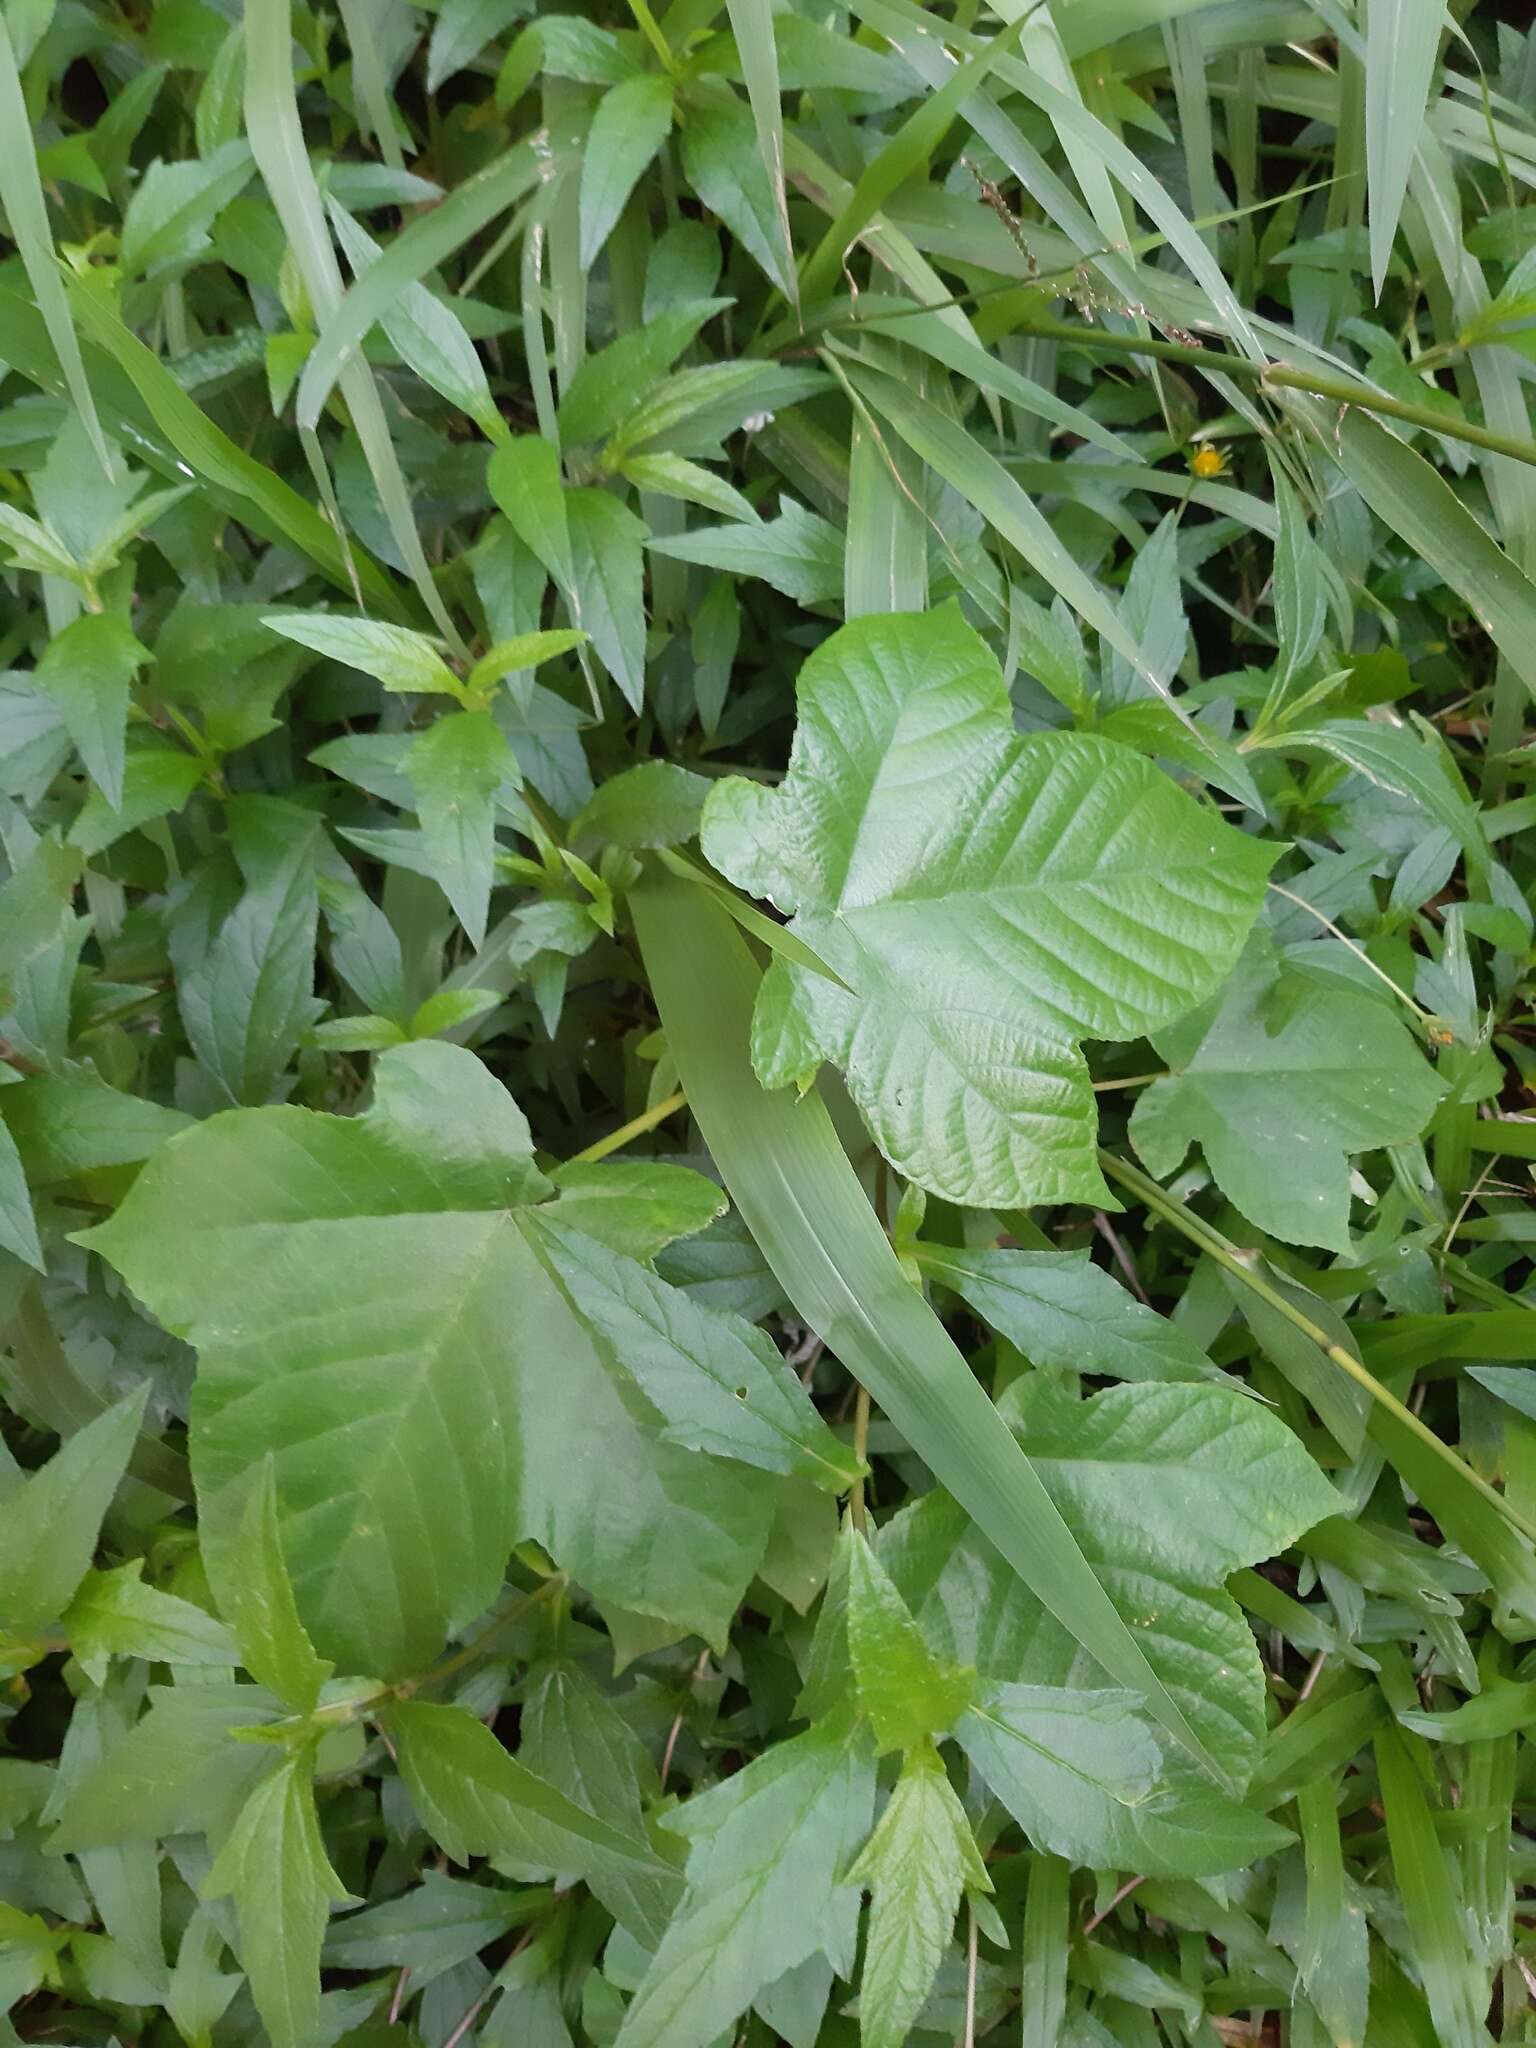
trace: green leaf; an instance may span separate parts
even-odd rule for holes
[[[561,480],[559,453],[553,445],[536,436],[517,436],[493,453],[486,472],[491,494],[517,536],[567,594],[574,592],[576,580],[564,487]]]
[[[403,1702],[389,1707],[380,1720],[398,1750],[402,1774],[423,1824],[454,1861],[466,1864],[475,1855],[502,1858],[539,1869],[586,1875],[596,1870],[653,1876],[667,1869],[647,1844],[588,1811],[508,1754],[492,1732],[462,1708]]]
[[[663,75],[643,74],[611,87],[598,103],[582,150],[579,196],[580,265],[585,271],[596,261],[635,186],[671,132],[673,113],[673,80]]]
[[[141,1583],[143,1559],[135,1559],[113,1571],[88,1573],[60,1620],[74,1657],[94,1683],[100,1685],[112,1656],[198,1666],[228,1666],[237,1661],[234,1640],[220,1623],[188,1602]]]
[[[655,318],[618,335],[609,345],[584,359],[562,395],[557,418],[563,441],[575,445],[603,440],[653,387],[708,321],[734,303],[730,299],[702,297],[669,306]]]
[[[40,1272],[46,1269],[23,1165],[14,1137],[6,1121],[0,1121],[0,1249]]]
[[[649,1260],[667,1244],[700,1231],[727,1209],[724,1192],[713,1182],[687,1168],[644,1160],[607,1160],[592,1162],[574,1160],[551,1171],[560,1199],[550,1213],[551,1219],[632,1259]]]
[[[1097,1116],[1079,1038],[1131,1038],[1156,1029],[1211,993],[1234,960],[1258,907],[1273,851],[1221,824],[1136,755],[1084,734],[1015,735],[1005,685],[993,656],[956,610],[861,618],[827,640],[800,672],[796,739],[788,776],[777,790],[733,778],[711,793],[702,830],[705,853],[733,882],[795,914],[791,925],[838,973],[852,995],[776,962],[766,981],[754,1059],[766,1085],[781,1085],[821,1059],[835,1060],[883,1152],[903,1174],[955,1202],[1008,1205],[1105,1198],[1094,1154]],[[795,1046],[793,1066],[765,1039],[772,1003]]]
[[[1122,1620],[1045,1487],[965,1361],[911,1284],[864,1195],[824,1106],[814,1093],[796,1104],[755,1084],[749,1056],[751,1012],[763,980],[729,918],[710,892],[673,880],[635,891],[630,901],[653,990],[691,1106],[751,1235],[798,1310],[869,1390],[906,1442],[971,1513],[1070,1636],[1096,1655],[1109,1675],[1144,1696],[1161,1725],[1208,1766],[1210,1757]]]
[[[948,1944],[963,1890],[993,1890],[964,1810],[931,1743],[911,1748],[878,1826],[848,1873],[849,1881],[870,1890],[872,1899],[859,1996],[860,2039],[864,2048],[901,2048],[925,2003]]]
[[[489,711],[466,711],[440,716],[410,746],[402,765],[414,791],[415,805],[431,870],[476,949],[484,942],[496,859],[495,825],[497,792],[506,784],[517,786],[521,778],[505,736]]]
[[[722,478],[679,455],[663,452],[625,454],[621,466],[622,475],[643,492],[651,492],[699,505],[737,521],[756,524],[759,518],[751,503]]]
[[[643,599],[645,525],[612,494],[594,487],[568,491],[565,500],[579,625],[590,635],[592,646],[633,710],[640,710],[645,690],[646,624]]]
[[[260,1105],[270,1098],[316,1011],[313,983],[318,904],[311,820],[301,818],[290,842],[252,872],[252,881],[199,958],[184,961],[178,991],[182,1018],[192,1049],[226,1101]]]
[[[1211,1386],[1145,1384],[1110,1389],[1083,1403],[1033,1379],[1015,1402],[1035,1470],[1154,1669],[1233,1784],[1241,1785],[1253,1769],[1264,1728],[1264,1679],[1247,1622],[1219,1585],[1235,1568],[1270,1556],[1338,1508],[1337,1498],[1290,1432],[1246,1396]],[[881,1558],[938,1653],[997,1679],[1021,1677],[1041,1685],[1102,1688],[1103,1672],[1072,1643],[1069,1615],[1047,1616],[1037,1590],[1015,1578],[954,1503],[935,1493],[905,1508],[882,1535]]]
[[[948,1731],[970,1704],[975,1694],[975,1673],[934,1658],[902,1598],[861,1532],[850,1534],[847,1603],[848,1642],[859,1704],[870,1720],[879,1751],[908,1750]]]
[[[874,1792],[874,1764],[856,1727],[846,1717],[771,1748],[746,1768],[691,1800],[668,1819],[690,1841],[686,1895],[640,1983],[617,2038],[616,2048],[708,2048],[764,1988],[818,1952],[849,1968],[856,1935],[858,1896],[842,1873],[869,1830]]]
[[[144,1413],[147,1382],[66,1440],[57,1452],[5,1501],[0,1518],[0,1623],[13,1634],[34,1632],[60,1619],[90,1567],[102,1522],[124,1473]]]
[[[386,310],[379,315],[382,330],[403,361],[430,387],[492,436],[505,436],[506,429],[492,397],[486,371],[463,324],[451,306],[420,283],[413,282],[396,289]],[[386,253],[333,199],[327,209],[344,251],[359,281],[387,255],[398,263],[398,242]],[[305,380],[321,351],[317,343],[300,378],[298,410],[306,418],[311,392]]]
[[[89,1236],[156,1316],[201,1351],[193,1452],[207,1553],[237,1545],[244,1484],[269,1450],[274,1460],[281,1532],[300,1614],[321,1656],[387,1677],[421,1670],[450,1630],[466,1625],[494,1600],[512,1543],[531,1536],[597,1596],[722,1638],[765,1545],[772,1504],[767,1479],[667,1443],[663,1420],[619,1366],[605,1358],[541,1263],[523,1206],[548,1188],[532,1164],[528,1127],[509,1096],[470,1052],[425,1041],[384,1053],[375,1066],[375,1104],[365,1116],[341,1119],[288,1108],[214,1118],[165,1148],[142,1174],[114,1219]],[[438,1512],[444,1487],[452,1487],[457,1513]],[[470,1412],[481,1426],[466,1434],[455,1419]],[[338,1302],[336,1271],[351,1276]]]
[[[305,1751],[283,1759],[250,1793],[202,1886],[206,1898],[233,1897],[239,1924],[238,1954],[265,2030],[275,2048],[311,2048],[319,2021],[320,1955],[332,1901],[345,1902],[349,1896],[326,1856],[314,1807],[312,1753]]]
[[[284,1554],[278,1512],[274,1462],[270,1454],[256,1468],[241,1512],[237,1544],[229,1551],[211,1550],[208,1560],[220,1606],[230,1620],[240,1660],[255,1679],[298,1713],[312,1712],[333,1666],[317,1655],[300,1619]]]
[[[1110,1274],[1080,1253],[972,1249],[920,1243],[912,1248],[924,1275],[958,1294],[977,1315],[1039,1366],[1134,1381],[1212,1379],[1218,1374],[1201,1347],[1181,1328],[1134,1299]]]
[[[647,759],[604,781],[571,824],[573,840],[591,835],[632,851],[682,844],[696,836],[703,807],[710,786],[707,779],[671,761]]]
[[[263,624],[287,639],[372,676],[390,691],[460,696],[462,687],[429,635],[365,618],[349,618],[315,612],[264,615]]]
[[[256,169],[251,152],[245,141],[232,138],[204,157],[177,162],[154,161],[141,176],[123,216],[120,246],[122,266],[128,276],[147,276],[188,265],[209,246],[209,231],[218,214],[242,191]]]
[[[795,275],[787,263],[778,206],[772,183],[769,158],[763,156],[754,120],[732,93],[691,108],[681,134],[683,165],[687,182],[704,206],[721,218],[737,241],[789,299],[797,299]]]
[[[650,1759],[617,1705],[576,1664],[563,1661],[549,1665],[530,1687],[520,1715],[520,1761],[578,1805],[614,1827],[651,1861],[659,1852],[642,1815],[642,1794],[652,1789],[654,1773]],[[659,1867],[643,1872],[604,1862],[593,1864],[587,1880],[598,1897],[628,1930],[650,1948],[658,1943],[682,1895],[681,1872]],[[656,1833],[663,1850],[676,1838]]]
[[[1466,1942],[1458,1871],[1439,1839],[1427,1787],[1434,1777],[1429,1753],[1419,1739],[1391,1725],[1376,1730],[1374,1747],[1389,1848],[1407,1926],[1409,1953],[1417,1967],[1437,2039],[1449,2048],[1480,2048],[1486,2033],[1487,1984]]]
[[[1173,1876],[1204,1876],[1251,1865],[1290,1839],[1284,1830],[1201,1781],[1161,1769],[1158,1745],[1127,1694],[996,1683],[957,1725],[956,1737],[988,1785],[1038,1847],[1077,1863]]]
[[[844,539],[830,523],[785,498],[778,517],[751,525],[738,521],[723,527],[697,529],[685,535],[651,540],[648,545],[652,553],[763,580],[783,594],[805,604],[825,604],[842,595],[844,568]]]
[[[169,1138],[189,1126],[192,1120],[181,1111],[145,1098],[122,1092],[89,1074],[33,1075],[0,1093],[0,1113],[30,1178],[41,1186],[105,1168],[137,1163],[151,1156]]]
[[[1281,1240],[1344,1252],[1349,1247],[1350,1155],[1381,1145],[1407,1143],[1421,1134],[1444,1088],[1386,1002],[1352,989],[1278,975],[1260,952],[1244,965],[1210,1014],[1153,1040],[1175,1071],[1142,1091],[1130,1122],[1131,1140],[1152,1173],[1173,1172],[1196,1141],[1221,1189],[1254,1224]]]
[[[14,863],[11,873],[0,887],[0,986],[63,936],[72,921],[72,896],[83,865],[79,851],[47,836]]]
[[[1375,297],[1380,300],[1416,150],[1426,121],[1442,24],[1441,12],[1435,7],[1415,6],[1412,0],[1371,0],[1366,10],[1365,149],[1369,195],[1370,261]]]
[[[114,809],[122,801],[126,726],[131,681],[150,656],[123,621],[113,614],[87,612],[53,638],[34,672],[36,683],[54,702],[89,774]]]
[[[633,1260],[614,1261],[610,1248],[561,1223],[559,1208],[529,1224],[532,1242],[560,1285],[577,1317],[632,1378],[665,1422],[664,1439],[769,1471],[811,1479],[830,1491],[841,1492],[859,1476],[861,1462],[823,1423],[796,1375],[761,1331],[740,1319],[698,1303]]]

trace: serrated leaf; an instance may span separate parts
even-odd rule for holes
[[[848,1860],[870,1830],[875,1768],[857,1729],[845,1718],[776,1745],[739,1773],[692,1799],[669,1819],[690,1840],[686,1896],[639,1985],[617,2037],[616,2048],[708,2048],[765,1987],[818,1951],[851,1962],[859,1896],[842,1877]]]
[[[274,1462],[269,1454],[254,1471],[241,1514],[238,1543],[230,1553],[210,1552],[219,1604],[229,1618],[242,1663],[257,1681],[299,1713],[312,1712],[333,1666],[317,1656],[299,1616],[284,1554],[278,1514]]]
[[[1285,1242],[1346,1251],[1349,1245],[1350,1155],[1382,1145],[1410,1142],[1422,1132],[1444,1091],[1441,1083],[1386,1002],[1351,989],[1278,976],[1259,954],[1235,976],[1202,1031],[1154,1039],[1175,1070],[1142,1092],[1130,1123],[1132,1143],[1153,1174],[1172,1173],[1196,1141],[1223,1191],[1252,1222]],[[1270,1007],[1282,993],[1286,998],[1276,1025]]]
[[[871,1892],[872,1898],[859,1995],[860,2040],[864,2048],[901,2048],[923,2008],[949,1941],[963,1890],[993,1890],[963,1808],[931,1743],[911,1749],[877,1828],[847,1875]]]
[[[1205,1876],[1255,1863],[1290,1840],[1285,1830],[1226,1796],[1179,1764],[1169,1767],[1130,1695],[998,1683],[961,1719],[956,1736],[988,1785],[1038,1847],[1077,1863],[1175,1876]]]
[[[661,1162],[638,1160],[571,1161],[552,1170],[551,1177],[560,1196],[550,1218],[636,1260],[651,1260],[664,1246],[702,1230],[726,1210],[727,1200],[719,1186],[690,1169]]]
[[[112,1656],[191,1665],[230,1665],[237,1661],[234,1641],[223,1625],[190,1603],[142,1582],[143,1559],[135,1559],[113,1571],[87,1573],[60,1621],[73,1655],[94,1683],[100,1685]]]
[[[803,667],[797,688],[799,719],[789,773],[776,791],[733,778],[712,791],[701,832],[706,855],[734,882],[773,901],[853,993],[775,962],[764,1001],[786,998],[804,1042],[839,1065],[884,1154],[908,1177],[956,1202],[1010,1204],[1104,1198],[1095,1156],[1096,1111],[1078,1041],[1085,1036],[1130,1038],[1157,1028],[1209,994],[1230,966],[1257,911],[1272,852],[1203,811],[1138,756],[1084,734],[1015,735],[1003,676],[986,646],[955,610],[864,618],[840,629]],[[791,1079],[757,1054],[767,1086]]]
[[[489,711],[463,711],[439,717],[412,743],[401,764],[412,787],[424,845],[431,869],[476,949],[484,942],[495,869],[496,794],[506,783],[516,787],[521,778],[506,738]]]
[[[283,637],[373,677],[387,689],[398,692],[459,695],[462,688],[430,637],[411,629],[369,619],[344,617],[317,612],[265,615],[263,623]]]
[[[1040,1388],[1025,1408],[1024,1437],[1041,1478],[1153,1667],[1232,1782],[1242,1784],[1252,1770],[1264,1730],[1264,1680],[1248,1623],[1219,1583],[1239,1566],[1261,1560],[1337,1509],[1337,1498],[1297,1441],[1276,1419],[1242,1395],[1218,1387],[1146,1384],[1108,1390],[1083,1403]],[[937,1652],[995,1678],[1100,1689],[1104,1677],[949,1500],[936,1493],[904,1509],[882,1534],[881,1558]]]
[[[674,761],[644,760],[603,782],[572,823],[571,832],[574,839],[590,834],[632,851],[684,844],[696,835],[710,782]]]
[[[331,1904],[350,1897],[330,1864],[321,1837],[312,1788],[313,1757],[307,1750],[286,1758],[250,1794],[202,1886],[206,1898],[233,1897],[239,1924],[238,1953],[269,2040],[278,2048],[311,2048],[319,2019],[321,1949]]]
[[[864,1536],[855,1530],[848,1539],[847,1633],[858,1701],[871,1723],[879,1750],[908,1749],[948,1731],[975,1695],[975,1673],[935,1658],[902,1598]]]
[[[763,1333],[740,1319],[698,1303],[634,1261],[615,1261],[607,1247],[560,1223],[558,1208],[530,1224],[531,1240],[565,1292],[576,1315],[633,1378],[665,1422],[667,1440],[770,1471],[807,1478],[834,1492],[843,1491],[858,1476],[860,1462],[823,1422],[795,1374]]]
[[[643,597],[645,525],[612,494],[592,487],[567,491],[565,504],[579,624],[590,636],[593,647],[633,710],[641,707],[645,688],[646,622]]]
[[[844,540],[830,523],[785,498],[777,517],[751,525],[738,521],[723,527],[701,528],[680,537],[652,539],[648,544],[651,552],[743,576],[761,578],[783,594],[805,604],[825,603],[841,596],[844,572]]]
[[[397,1747],[406,1784],[428,1830],[454,1860],[463,1863],[478,1855],[501,1857],[538,1868],[586,1874],[598,1869],[645,1876],[665,1873],[666,1867],[647,1844],[592,1814],[511,1756],[488,1728],[463,1709],[408,1702],[390,1706],[382,1719]]]

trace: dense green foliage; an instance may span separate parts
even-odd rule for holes
[[[840,2048],[1022,2041],[1024,2048],[1452,2048],[1536,2040],[1536,1850],[1536,1297],[1531,1290],[1536,621],[1536,32],[1462,0],[956,0],[609,0],[580,13],[503,0],[2,0],[0,51],[0,1394],[0,2040],[276,2048]]]

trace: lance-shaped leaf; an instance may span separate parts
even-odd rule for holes
[[[1258,908],[1273,850],[1223,824],[1137,754],[1090,734],[1015,734],[1004,676],[987,647],[952,606],[934,613],[860,618],[831,637],[804,666],[798,684],[799,721],[788,775],[777,791],[736,778],[716,787],[704,811],[705,853],[733,882],[776,903],[847,987],[774,962],[759,1006],[755,1060],[767,1086],[802,1078],[823,1058],[837,1062],[882,1151],[907,1176],[959,1203],[1004,1204],[1105,1198],[1094,1152],[1096,1113],[1080,1040],[1132,1038],[1166,1024],[1212,992],[1234,961]]]
[[[910,1748],[948,1729],[971,1702],[975,1689],[975,1673],[935,1657],[899,1593],[865,1537],[855,1531],[849,1540],[846,1632],[859,1704],[869,1717],[879,1749]]]
[[[901,1773],[877,1828],[849,1872],[849,1880],[870,1889],[872,1899],[859,1997],[860,2040],[864,2048],[901,2048],[924,2005],[948,1943],[963,1890],[993,1890],[963,1808],[931,1743],[922,1743],[905,1756]]]
[[[387,1677],[422,1669],[450,1630],[469,1622],[495,1599],[511,1544],[531,1536],[600,1599],[723,1640],[736,1605],[762,1558],[774,1507],[770,1478],[667,1441],[667,1421],[603,1336],[595,1334],[544,1265],[529,1204],[547,1193],[521,1112],[480,1062],[464,1049],[429,1041],[395,1049],[377,1061],[374,1105],[363,1117],[335,1118],[286,1107],[214,1117],[161,1149],[112,1221],[90,1236],[154,1313],[201,1352],[191,1438],[205,1549],[216,1585],[237,1569],[252,1469],[272,1455],[281,1539],[299,1615],[320,1657]],[[279,1683],[270,1642],[260,1654]]]
[[[321,1837],[312,1788],[313,1753],[304,1751],[288,1756],[249,1795],[203,1886],[206,1897],[232,1896],[239,1924],[238,1954],[272,2048],[308,2048],[315,2038],[319,2018],[320,1954],[331,1904],[349,1896],[330,1864]]]
[[[585,1875],[594,1870],[631,1876],[666,1876],[666,1867],[647,1844],[585,1809],[507,1752],[490,1729],[464,1709],[411,1702],[390,1707],[383,1722],[397,1750],[401,1771],[425,1827],[455,1861],[463,1863],[478,1855],[498,1856],[556,1871]]]
[[[145,1406],[147,1383],[73,1435],[6,1500],[0,1522],[0,1626],[13,1633],[37,1630],[60,1617],[89,1568],[103,1519],[125,1470]]]
[[[688,1892],[638,1988],[615,2048],[707,2048],[769,1984],[811,1956],[825,1951],[847,1967],[856,1927],[858,1896],[842,1875],[852,1854],[868,1833],[874,1794],[874,1762],[858,1727],[846,1716],[771,1748],[745,1769],[690,1801],[668,1820],[693,1843],[687,1866]]]

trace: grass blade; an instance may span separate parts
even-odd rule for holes
[[[1218,1776],[1210,1760],[1096,1577],[1036,1472],[942,1326],[904,1274],[851,1168],[821,1098],[762,1090],[751,1067],[748,1030],[760,974],[726,912],[706,892],[670,878],[649,883],[631,897],[637,933],[678,1074],[718,1169],[766,1259],[800,1313],[869,1392],[898,1430],[1046,1606],[1118,1683],[1140,1694],[1159,1723]]]
[[[783,246],[782,259],[784,273],[792,288],[792,301],[798,313],[799,290],[785,188],[785,159],[778,58],[770,0],[727,0],[727,9],[756,126],[759,149],[768,172]]]
[[[343,284],[303,135],[292,72],[290,0],[251,0],[245,15],[247,41],[246,124],[251,147],[317,317],[324,327],[335,315],[343,300]],[[435,585],[422,546],[374,380],[367,366],[359,360],[344,370],[339,380],[394,539],[431,618],[455,650],[462,651],[462,641]],[[312,433],[305,441],[323,491],[329,495],[328,477]]]
[[[1371,274],[1375,296],[1379,300],[1433,83],[1443,12],[1438,0],[1370,0],[1367,9],[1365,116]]]
[[[114,470],[74,331],[64,284],[56,266],[44,197],[32,140],[32,125],[5,16],[0,15],[0,190],[8,222],[69,391],[101,466],[110,478]]]
[[[418,282],[515,202],[539,179],[541,161],[530,143],[518,145],[455,190],[445,201],[410,222],[348,291],[322,327],[300,378],[295,413],[301,428],[314,429],[333,386],[356,357],[366,336],[406,288]]]

